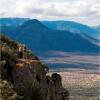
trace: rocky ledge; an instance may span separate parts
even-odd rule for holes
[[[56,73],[53,73],[50,77],[48,74],[49,70],[47,66],[43,64],[42,63],[38,58],[32,54],[30,50],[27,49],[25,45],[20,44],[2,35],[1,37],[0,52],[1,50],[0,68],[1,72],[0,73],[0,100],[68,100],[69,95],[68,91],[63,88],[62,84],[62,80],[60,75]]]

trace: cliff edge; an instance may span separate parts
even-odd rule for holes
[[[32,53],[25,45],[17,43],[14,41],[2,35],[1,34],[0,41],[1,41],[0,48],[1,53],[0,66],[0,100],[68,100],[69,95],[68,91],[63,88],[60,75],[56,73],[53,73],[52,76],[48,76],[47,74],[49,70],[47,66],[44,64],[42,64],[40,60],[34,55]]]

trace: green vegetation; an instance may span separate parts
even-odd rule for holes
[[[20,89],[17,89],[21,91],[20,92],[15,89],[14,84],[12,73],[12,71],[16,64],[20,59],[17,53],[18,51],[18,46],[19,44],[12,40],[7,37],[6,37],[3,35],[1,35],[0,40],[0,53],[1,51],[0,58],[0,100],[44,100],[43,97],[43,92],[40,88],[37,82],[34,80],[32,85],[30,86],[29,87],[27,83],[27,87],[24,87],[22,88],[23,90],[22,90],[18,87]],[[30,50],[25,51],[25,52],[27,55],[29,59],[30,57],[35,60],[38,59],[35,55],[34,56]],[[25,90],[24,92],[24,88],[25,88]],[[27,79],[26,81],[28,81]],[[20,93],[21,92],[23,93]]]
[[[31,51],[27,49],[27,48],[25,45],[17,43],[14,41],[8,38],[3,35],[1,35],[0,40],[1,41],[0,48],[1,53],[0,66],[0,93],[0,100],[47,100],[47,98],[51,98],[51,97],[55,100],[54,98],[59,98],[60,96],[64,100],[65,100],[65,97],[67,98],[66,100],[68,100],[69,92],[65,90],[62,86],[61,76],[60,75],[56,73],[52,74],[52,76],[47,79],[46,72],[47,74],[49,70],[47,65],[41,63],[37,56],[33,55]],[[62,93],[63,91],[63,95]]]
[[[14,88],[11,83],[5,80],[1,80],[0,78],[0,100],[22,100],[23,97],[18,95],[14,90]]]
[[[16,42],[10,39],[9,38],[4,36],[3,34],[0,34],[1,36],[0,36],[1,43],[2,45],[8,45],[9,47],[14,48],[16,49],[18,47],[18,43],[15,42]],[[2,43],[3,43],[3,44]],[[4,44],[5,43],[5,44]]]

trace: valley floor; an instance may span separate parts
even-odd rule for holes
[[[99,84],[100,86],[99,82],[100,83],[99,79],[100,81],[100,74],[99,70],[93,70],[77,69],[67,69],[67,70],[63,72],[62,70],[62,72],[58,72],[62,77],[63,86],[69,91],[70,95],[70,100],[98,100],[100,99],[99,97],[100,91]],[[50,74],[52,73],[51,71]]]

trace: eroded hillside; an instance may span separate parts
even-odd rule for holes
[[[68,100],[69,93],[63,88],[62,83],[61,77],[59,74],[55,73],[52,74],[51,77],[47,75],[48,71],[49,71],[47,66],[41,63],[39,59],[34,55],[32,53],[26,46],[15,42],[16,41],[11,40],[8,38],[2,35],[1,36],[0,40],[1,40],[0,48],[1,52],[0,67],[1,72],[0,73],[0,100]]]

